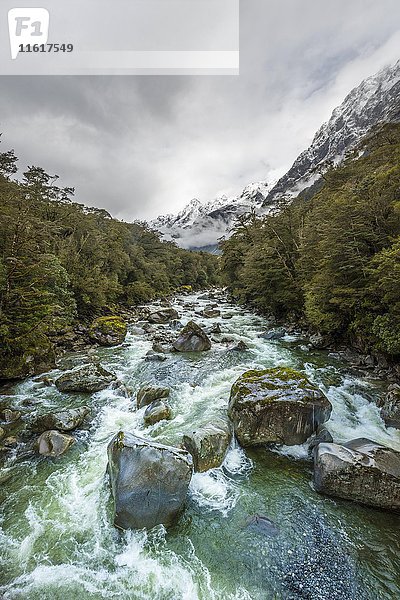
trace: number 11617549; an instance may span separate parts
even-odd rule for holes
[[[69,53],[73,51],[74,47],[72,43],[62,44],[58,43],[49,43],[45,44],[19,44],[19,52],[24,53],[47,53],[52,52],[56,53],[58,52]]]

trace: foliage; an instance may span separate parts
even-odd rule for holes
[[[345,338],[370,351],[379,351],[395,356],[400,354],[400,124],[387,124],[380,127],[367,137],[347,160],[338,167],[331,167],[324,175],[323,186],[315,186],[316,194],[304,193],[291,203],[282,206],[272,214],[258,219],[253,216],[242,217],[230,239],[222,243],[223,256],[221,261],[224,280],[234,294],[242,301],[249,302],[261,310],[282,317],[294,316],[304,318],[312,328],[328,335]]]

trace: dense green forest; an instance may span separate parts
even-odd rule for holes
[[[20,181],[16,181],[17,158],[13,150],[0,153],[0,373],[24,372],[27,361],[45,361],[52,347],[46,335],[72,325],[77,319],[85,321],[105,312],[115,309],[115,305],[135,305],[170,293],[182,286],[189,285],[196,289],[218,284],[218,260],[210,254],[179,249],[175,244],[163,241],[143,223],[126,223],[114,219],[104,210],[89,208],[72,201],[74,189],[57,187],[57,177],[48,175],[41,167],[29,167]]]
[[[283,204],[271,214],[262,218],[249,214],[239,220],[231,238],[221,244],[223,252],[222,261],[223,276],[233,295],[241,302],[249,303],[264,312],[273,314],[279,318],[300,321],[331,339],[342,339],[365,352],[382,353],[393,358],[400,357],[400,124],[386,124],[369,135],[343,164],[337,167],[332,167],[325,173],[317,191],[308,190],[290,203]]]

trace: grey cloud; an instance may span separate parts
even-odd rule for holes
[[[311,140],[315,131],[347,93],[365,77],[398,58],[400,11],[398,0],[338,0],[331,2],[315,0],[247,0],[241,4],[241,76],[75,77],[4,77],[0,79],[0,125],[3,132],[3,148],[14,147],[23,167],[27,164],[37,164],[60,175],[63,184],[76,186],[78,201],[106,208],[119,219],[152,218],[159,214],[179,210],[194,196],[206,201],[220,193],[237,194],[248,182],[279,177]]]

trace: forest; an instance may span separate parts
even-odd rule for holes
[[[47,361],[47,355],[53,353],[48,336],[71,326],[77,321],[89,321],[100,314],[114,312],[117,306],[131,306],[170,294],[183,286],[191,286],[194,290],[218,284],[218,266],[216,257],[203,252],[193,252],[179,248],[173,243],[164,241],[143,222],[128,223],[114,219],[104,210],[84,206],[73,201],[74,189],[57,186],[57,176],[48,175],[41,167],[30,166],[17,182],[18,160],[13,149],[0,153],[0,346],[0,377],[13,374],[24,375],[27,361]]]
[[[245,215],[239,219],[230,238],[221,243],[223,280],[237,301],[249,304],[264,313],[274,315],[279,319],[300,322],[332,341],[341,340],[364,352],[379,354],[394,360],[400,355],[400,124],[384,124],[369,134],[339,166],[331,165],[327,171],[321,166],[322,179],[292,201],[284,200],[266,216],[260,218],[253,214]]]

